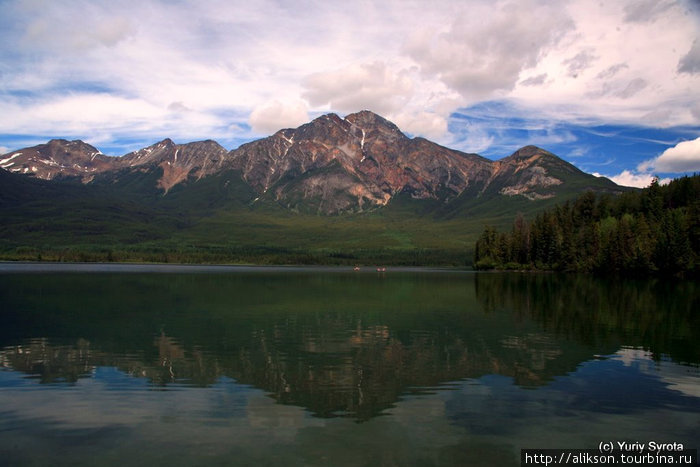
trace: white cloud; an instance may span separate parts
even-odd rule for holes
[[[401,112],[391,114],[390,118],[394,123],[398,125],[401,130],[410,134],[423,136],[434,141],[439,141],[447,133],[448,125],[447,118],[437,113],[427,112]]]
[[[303,96],[314,106],[326,106],[344,112],[351,112],[368,109],[380,114],[386,115],[403,107],[412,94],[413,84],[409,76],[404,72],[396,72],[380,61],[353,65],[341,69],[325,72],[315,73],[308,76],[302,82],[305,89]]]
[[[446,29],[433,24],[427,24],[408,38],[404,46],[406,53],[418,64],[425,75],[438,79],[471,101],[492,97],[498,92],[510,91],[518,81],[521,72],[536,65],[539,57],[562,38],[567,29],[571,27],[571,21],[563,10],[538,1],[524,1],[516,4],[501,2],[472,2],[450,21],[450,27]]]
[[[64,96],[48,96],[39,101],[12,100],[0,103],[0,124],[6,132],[20,133],[30,126],[38,133],[51,134],[63,133],[72,134],[95,127],[106,128],[118,128],[125,120],[137,121],[141,124],[155,125],[166,116],[161,110],[141,100],[125,98],[108,94],[72,94]]]
[[[564,120],[579,119],[596,120],[600,122],[668,127],[676,125],[694,125],[698,122],[691,111],[700,101],[700,84],[696,75],[689,73],[679,73],[679,61],[689,53],[688,48],[699,32],[699,24],[686,10],[683,2],[640,2],[631,0],[615,2],[561,2],[556,4],[571,17],[573,26],[564,37],[543,51],[532,68],[523,72],[524,76],[537,76],[546,72],[548,79],[539,86],[532,86],[530,81],[522,80],[509,95],[536,109],[546,108],[553,118]],[[694,60],[690,60],[680,71],[689,71]]]
[[[700,136],[694,140],[681,142],[674,146],[666,150],[657,158],[644,162],[638,166],[638,170],[643,171],[652,171],[664,173],[700,172]]]
[[[305,103],[301,101],[289,102],[285,103],[275,100],[264,104],[254,109],[249,118],[249,122],[254,132],[263,135],[273,133],[281,129],[288,128],[294,128],[306,123],[309,119],[308,109]]]
[[[633,173],[629,170],[625,170],[619,174],[607,177],[619,185],[625,186],[642,188],[646,187],[650,185],[654,177],[653,175],[649,174],[642,173],[642,174],[637,173]],[[598,176],[602,175],[596,174]]]
[[[496,137],[478,127],[474,128],[470,128],[462,134],[460,139],[456,139],[450,146],[455,147],[464,152],[471,153],[481,153],[492,147],[496,142]]]
[[[641,188],[647,188],[655,177],[653,175],[645,173],[635,173],[629,170],[625,170],[617,175],[605,175],[595,172],[592,174],[598,177],[605,177],[611,180],[617,184],[623,186]],[[659,179],[659,184],[664,185],[669,183],[673,179],[668,178]]]
[[[22,1],[10,2],[9,8],[16,4],[14,12],[22,28],[22,33],[19,37],[19,44],[22,49],[34,52],[42,52],[66,54],[83,54],[88,50],[103,47],[112,47],[136,33],[135,18],[117,3],[97,4],[93,2],[77,0],[69,2],[61,1],[49,2]]]

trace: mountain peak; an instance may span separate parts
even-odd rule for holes
[[[392,122],[369,110],[363,110],[359,112],[350,114],[345,117],[345,120],[362,129],[368,129],[380,127],[386,128],[394,132],[401,133],[400,129]]]
[[[84,149],[97,153],[101,152],[95,148],[91,145],[79,139],[74,140],[70,140],[57,138],[49,140],[45,145],[39,145],[35,147],[45,147],[53,149],[57,149],[76,150],[77,148]]]
[[[166,146],[170,147],[175,146],[175,143],[170,138],[166,138],[158,142],[151,146],[151,147],[160,146]]]
[[[583,172],[575,166],[552,153],[539,147],[532,145],[528,145],[516,151],[510,156],[499,161],[501,164],[536,164],[542,166],[546,166],[551,169],[555,167],[560,171],[571,173],[577,173],[582,174]]]
[[[80,140],[52,139],[47,143],[9,153],[10,157],[0,160],[0,167],[11,172],[31,175],[43,179],[51,179],[59,176],[66,177],[80,177],[84,180],[90,180],[95,172],[98,172],[110,166],[112,158],[104,155],[96,148]]]
[[[61,146],[69,144],[69,141],[65,139],[59,138],[56,138],[49,140],[47,144],[50,146]],[[83,142],[79,140],[75,140],[72,142],[79,142],[77,141]]]
[[[344,120],[334,113],[330,113],[319,116],[307,124],[301,126],[300,128],[306,127],[308,125],[310,126],[325,125],[329,123],[334,124],[343,124]]]
[[[519,149],[505,159],[520,159],[529,158],[536,155],[554,156],[553,154],[537,146],[533,145],[528,145]]]

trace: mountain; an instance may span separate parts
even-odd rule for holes
[[[53,139],[47,143],[5,154],[0,160],[0,168],[17,173],[33,175],[37,178],[48,180],[58,177],[80,177],[86,182],[90,181],[95,173],[111,169],[118,160],[105,155],[92,146],[79,140],[69,141],[62,139]]]
[[[532,200],[551,198],[574,185],[583,188],[617,190],[617,186],[608,180],[586,174],[552,154],[535,146],[528,146],[499,161],[446,148],[422,138],[409,138],[393,123],[369,111],[361,111],[342,118],[334,114],[325,115],[295,129],[283,129],[269,137],[248,143],[229,152],[212,140],[178,145],[168,139],[121,157],[109,157],[82,141],[53,140],[46,144],[9,153],[0,159],[0,167],[16,173],[33,175],[38,178],[77,177],[83,182],[108,181],[116,183],[125,178],[132,179],[140,174],[166,194],[176,185],[230,170],[240,172],[242,179],[258,194],[257,198],[277,203],[293,211],[332,214],[368,211],[388,205],[398,194],[420,200],[432,200],[447,204],[460,197],[473,199],[496,195],[519,196]]]
[[[361,211],[387,205],[397,193],[407,193],[418,199],[440,199],[446,201],[458,195],[471,183],[477,183],[488,176],[491,161],[475,154],[468,154],[448,149],[421,138],[409,139],[394,124],[371,112],[363,111],[342,119],[334,114],[326,115],[296,129],[281,130],[271,137],[249,143],[230,153],[233,167],[241,171],[244,179],[263,196],[267,196],[294,210],[310,210],[325,214],[332,214],[347,211]]]
[[[398,255],[408,264],[468,264],[463,252],[470,250],[485,223],[506,228],[517,212],[529,215],[589,190],[616,194],[625,190],[606,179],[588,175],[544,149],[529,145],[498,161],[444,147],[423,138],[409,138],[395,124],[367,110],[343,117],[327,114],[295,129],[287,129],[229,151],[212,140],[178,144],[169,139],[120,157],[108,156],[82,141],[52,140],[44,144],[0,155],[0,257],[17,258],[43,251],[45,257],[66,258],[65,251],[80,251],[79,259],[231,261],[276,262],[359,261],[369,258],[390,262]]]

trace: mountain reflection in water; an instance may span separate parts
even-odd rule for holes
[[[519,387],[538,388],[572,372],[586,362],[628,348],[646,349],[654,359],[667,359],[697,369],[700,350],[697,288],[694,282],[673,283],[653,280],[608,282],[584,276],[496,274],[319,274],[309,273],[210,274],[62,274],[4,275],[0,287],[4,327],[0,332],[0,363],[3,369],[18,371],[42,383],[71,384],[94,375],[97,368],[112,367],[131,377],[146,380],[151,389],[169,389],[184,386],[210,387],[225,378],[261,389],[279,403],[303,407],[318,417],[349,417],[361,422],[383,414],[406,396],[451,389],[457,381],[495,375],[510,377]]]

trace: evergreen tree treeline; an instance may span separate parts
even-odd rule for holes
[[[681,177],[662,187],[655,178],[648,188],[615,196],[608,194],[597,195],[588,191],[574,200],[541,213],[530,223],[518,214],[510,232],[497,232],[493,227],[486,227],[475,246],[474,265],[475,269],[527,269],[614,273],[647,274],[653,273],[694,274],[700,272],[700,175]]]

